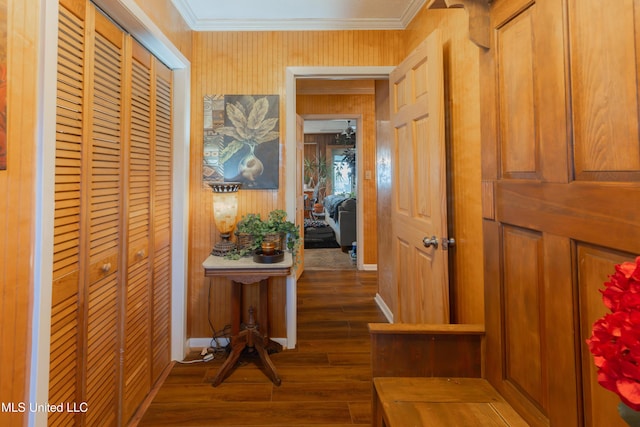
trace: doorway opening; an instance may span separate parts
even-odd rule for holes
[[[306,79],[346,80],[361,79],[388,80],[390,72],[395,68],[391,66],[374,66],[370,67],[287,67],[285,79],[286,130],[285,149],[286,153],[296,153],[297,147],[296,131],[297,127],[297,79]],[[302,189],[302,166],[297,164],[297,156],[287,154],[285,168],[286,173],[285,184],[285,209],[291,218],[303,218],[304,208]],[[297,300],[296,277],[292,275],[287,278],[286,303],[287,331],[288,344],[293,347],[296,341],[297,319]],[[360,221],[357,226],[357,242],[358,248],[363,248],[361,240],[363,221]],[[357,208],[358,218],[362,218],[364,214],[361,202]],[[361,156],[361,154],[356,146],[356,156]],[[356,177],[357,185],[360,180]]]
[[[303,114],[304,142],[303,165],[304,217],[304,262],[305,270],[352,270],[356,268],[358,255],[356,248],[357,234],[357,216],[356,209],[358,198],[357,178],[358,174],[356,147],[360,136],[358,132],[362,117],[342,114],[324,115]]]

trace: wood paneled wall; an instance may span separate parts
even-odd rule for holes
[[[229,321],[229,287],[224,280],[204,278],[201,263],[206,258],[217,238],[211,215],[212,190],[202,185],[203,127],[203,96],[209,94],[275,94],[280,96],[281,166],[288,154],[284,152],[285,118],[285,71],[287,66],[384,66],[397,64],[403,56],[403,31],[291,31],[287,32],[212,32],[194,33],[192,81],[191,166],[188,319],[188,337],[207,337],[211,335],[208,315],[216,329],[221,330]],[[240,191],[240,214],[251,212],[265,214],[274,209],[284,207],[285,175],[281,169],[279,189],[266,191]],[[286,337],[284,313],[285,297],[283,279],[271,287],[272,337]],[[249,287],[249,300],[255,296]]]
[[[612,5],[596,0],[495,0],[490,7],[490,48],[481,55],[482,99],[482,156],[483,195],[487,200],[484,223],[486,307],[486,377],[531,426],[570,426],[609,427],[626,425],[617,413],[618,396],[600,386],[586,339],[590,337],[593,322],[607,312],[599,291],[617,263],[633,260],[640,252],[640,152],[638,142],[639,108],[638,104],[639,16],[636,2],[629,0]]]
[[[375,230],[377,226],[376,203],[377,205],[375,172],[376,166],[376,138],[375,115],[375,95],[299,95],[296,102],[297,114],[302,116],[314,114],[326,115],[327,114],[362,115],[361,128],[357,131],[362,137],[362,158],[357,158],[357,173],[363,177],[362,186],[357,195],[358,203],[362,203],[364,215],[363,220],[363,230]],[[363,264],[377,264],[377,234],[365,232],[363,237]],[[367,180],[366,176],[371,176]]]
[[[175,7],[171,0],[134,0],[141,8],[154,22],[168,38],[181,52],[190,61],[192,57],[192,31]]]
[[[36,194],[37,135],[38,75],[37,68],[32,64],[38,64],[39,28],[40,2],[36,0],[2,2],[7,4],[8,27],[6,57],[2,55],[0,61],[7,66],[6,82],[1,83],[7,94],[7,169],[0,172],[0,277],[0,398],[0,402],[28,402],[28,392],[32,309],[33,303],[33,266],[35,247],[34,241]],[[2,411],[0,415],[0,424],[4,426],[26,426],[27,413],[13,413]]]

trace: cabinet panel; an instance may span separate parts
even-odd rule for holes
[[[638,75],[637,45],[638,41],[638,22],[634,19],[638,6],[633,0],[620,0],[613,8],[602,2],[573,0],[569,9],[574,31],[570,32],[571,54],[571,71],[573,123],[575,134],[574,152],[575,156],[576,178],[581,179],[608,181],[640,180],[640,151],[638,127],[639,110],[637,81]]]

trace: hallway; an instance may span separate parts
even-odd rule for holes
[[[304,252],[304,264],[305,272],[327,270],[356,270],[355,262],[352,259],[350,253],[344,252],[339,248],[324,248],[320,249],[306,249]]]
[[[377,272],[339,271],[306,271],[298,282],[298,347],[270,356],[283,382],[280,387],[275,387],[259,369],[260,361],[244,355],[239,367],[216,389],[206,382],[212,379],[224,358],[217,358],[208,363],[176,364],[141,420],[140,426],[319,426],[334,426],[371,425],[371,385],[370,346],[367,322],[387,322],[373,300],[377,290]]]

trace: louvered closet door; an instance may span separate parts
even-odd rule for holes
[[[54,244],[49,385],[49,402],[74,402],[80,400],[81,394],[79,387],[79,360],[81,325],[79,300],[81,235],[81,192],[83,121],[84,109],[83,102],[85,38],[84,21],[84,2],[62,1],[60,5],[59,20],[57,87],[55,199],[54,230]],[[74,424],[74,414],[70,412],[51,412],[49,416],[49,426],[68,426]]]
[[[172,71],[155,59],[155,126],[153,150],[153,206],[152,213],[154,258],[153,259],[153,271],[152,302],[153,306],[152,367],[152,383],[156,382],[162,372],[170,364],[170,318],[171,308],[170,301],[171,279],[171,209],[172,187],[172,119],[171,115],[172,97]]]
[[[54,229],[55,242],[50,375],[50,402],[86,403],[90,410],[85,413],[53,412],[49,415],[51,425],[113,425],[117,424],[119,383],[119,320],[118,269],[120,244],[121,176],[121,75],[124,34],[108,20],[83,1],[63,0],[60,5],[59,20],[59,48],[57,96],[56,205]]]
[[[53,412],[49,413],[49,426],[113,426],[126,425],[170,362],[170,346],[172,119],[172,73],[86,0],[60,0],[58,68],[53,286],[49,402],[86,403],[87,413]]]
[[[116,425],[118,417],[119,363],[119,276],[118,267],[121,242],[120,220],[122,187],[120,170],[122,146],[122,65],[124,34],[101,14],[95,12],[95,31],[92,74],[90,90],[91,110],[90,152],[89,229],[89,255],[88,288],[84,290],[87,297],[86,384],[86,402],[90,409],[86,414],[86,426]]]
[[[128,250],[125,311],[124,388],[124,422],[131,417],[150,389],[151,383],[151,275],[149,258],[151,183],[151,64],[152,58],[150,54],[134,42],[131,81],[130,127],[127,182],[128,192]]]

